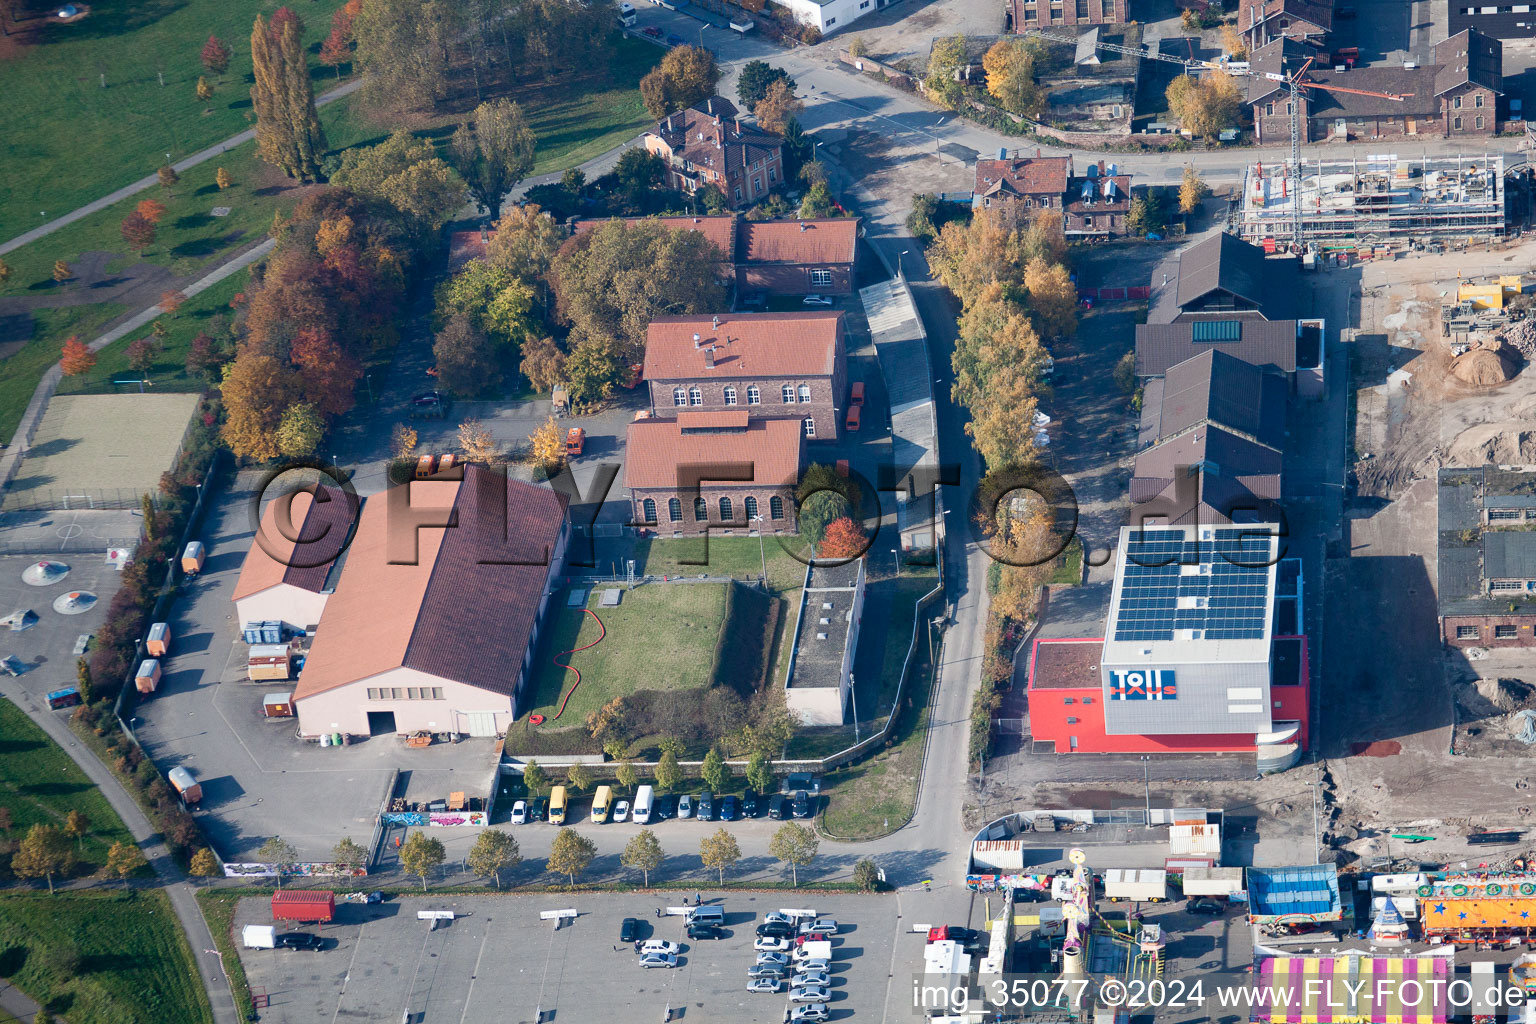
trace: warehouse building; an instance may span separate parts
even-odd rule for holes
[[[1501,467],[1488,465],[1473,468],[1441,469],[1438,481],[1438,527],[1437,590],[1442,641],[1452,647],[1536,647],[1536,531],[1536,467]]]
[[[239,624],[280,621],[289,632],[304,632],[316,628],[334,587],[334,578],[358,513],[358,498],[335,487],[317,486],[311,491],[293,492],[271,500],[264,509],[255,539],[247,554],[233,595]]]

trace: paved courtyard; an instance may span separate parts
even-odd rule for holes
[[[79,552],[51,557],[70,566],[70,573],[58,582],[48,586],[32,586],[23,582],[22,571],[39,560],[39,556],[9,556],[0,558],[0,617],[29,608],[37,617],[37,623],[24,631],[12,632],[0,625],[0,657],[15,656],[27,670],[14,682],[39,707],[45,707],[43,698],[46,693],[75,683],[77,676],[75,648],[79,636],[93,634],[100,626],[120,580],[118,570],[105,563],[104,550],[96,552]],[[53,608],[54,601],[64,594],[79,591],[93,593],[98,598],[93,607],[79,614],[62,614]]]

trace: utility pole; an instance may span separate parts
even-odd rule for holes
[[[1141,760],[1143,764],[1145,811],[1145,817],[1144,826],[1150,828],[1151,823],[1150,818],[1150,808],[1149,767],[1150,757],[1146,755],[1142,755]]]
[[[1312,787],[1313,805],[1314,839],[1314,864],[1320,864],[1320,834],[1318,814],[1318,784],[1315,780]]]
[[[760,557],[762,565],[762,570],[761,585],[763,590],[767,592],[766,571],[766,563],[764,541],[762,532],[764,520],[760,514],[751,518],[753,522],[759,524],[757,531],[759,535],[760,547]]]

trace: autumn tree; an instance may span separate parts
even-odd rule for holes
[[[700,773],[707,786],[712,790],[724,790],[730,774],[729,768],[717,748],[711,747],[706,754],[701,767]]]
[[[954,374],[952,397],[969,410],[971,417],[965,428],[987,466],[994,469],[1026,464],[1036,455],[1033,419],[1037,407],[1040,372],[1046,355],[1028,313],[1008,296],[1003,284],[994,281],[969,305],[959,322],[959,336],[950,360]]]
[[[332,332],[320,327],[303,327],[292,337],[289,350],[290,360],[299,373],[299,389],[304,401],[309,402],[322,417],[334,417],[350,411],[355,405],[356,385],[363,373],[361,363],[339,343]]]
[[[368,854],[366,850],[349,836],[345,836],[334,845],[331,854],[331,858],[334,863],[348,871],[357,871],[363,868],[368,860]]]
[[[371,105],[393,108],[422,108],[431,105],[446,88],[449,46],[454,32],[455,9],[451,5],[432,3],[424,4],[417,0],[369,0],[358,12],[351,26],[356,43],[355,66],[364,74],[364,91]]]
[[[670,792],[682,784],[684,777],[675,752],[670,750],[664,750],[658,760],[655,776],[657,785],[664,791]]]
[[[423,831],[418,830],[412,833],[399,849],[400,863],[407,873],[417,875],[422,879],[423,891],[427,889],[427,877],[440,868],[446,859],[445,848],[440,840],[430,837]]]
[[[1000,103],[1004,109],[1023,117],[1034,119],[1039,117],[1045,105],[1045,96],[1035,83],[1035,63],[1039,44],[1031,40],[1012,38],[999,40],[990,47],[983,57],[983,65],[986,75],[988,93]]]
[[[190,873],[198,877],[216,877],[224,874],[216,856],[210,848],[204,847],[192,855],[189,864]],[[109,867],[111,859],[109,853]]]
[[[275,12],[269,26],[258,13],[251,34],[254,83],[250,91],[257,120],[256,136],[259,151],[263,159],[303,182],[320,180],[320,159],[329,148],[316,111],[305,49],[302,42],[303,26],[301,19],[286,6]]]
[[[547,869],[554,873],[567,875],[569,885],[574,887],[574,878],[585,871],[596,855],[596,847],[589,838],[572,829],[561,829],[555,836],[547,862]]]
[[[794,821],[789,821],[779,828],[772,837],[769,848],[770,854],[779,860],[790,865],[792,872],[792,885],[798,887],[798,868],[809,864],[814,860],[819,848],[819,841],[814,831]]]
[[[942,227],[935,242],[928,250],[929,263],[941,281],[960,300],[962,307],[968,307],[982,290],[995,282],[1020,280],[1026,262],[1019,233],[1000,210],[977,210],[969,222],[951,222]]]
[[[744,108],[753,109],[767,94],[770,86],[776,82],[785,82],[792,93],[796,85],[795,80],[781,67],[772,66],[762,60],[751,60],[742,66],[738,75],[737,86],[737,95]]]
[[[452,164],[464,180],[479,206],[492,216],[499,216],[504,198],[513,187],[526,176],[533,166],[536,138],[521,107],[506,97],[481,103],[472,113],[472,123],[461,124],[451,137],[448,149]]]
[[[175,194],[170,191],[180,182],[180,174],[173,166],[167,164],[160,166],[157,170],[157,180],[161,187],[166,190],[168,194]]]
[[[215,180],[218,189],[222,191],[227,189],[233,184],[231,174],[223,167],[219,167],[216,172]]]
[[[735,836],[725,828],[720,828],[716,832],[702,840],[700,846],[700,856],[703,867],[716,869],[722,887],[724,870],[732,866],[740,860],[742,854]]]
[[[533,312],[535,295],[527,282],[488,260],[475,259],[468,262],[459,273],[443,282],[436,292],[437,315],[445,319],[459,313],[470,316],[476,327],[490,335],[495,343],[500,357],[509,354],[512,348],[520,347],[527,336],[540,326]]]
[[[536,391],[549,392],[564,379],[565,355],[551,336],[525,342],[523,349],[523,356],[519,369]]]
[[[45,878],[51,895],[54,891],[53,879],[55,875],[67,873],[75,865],[75,854],[64,831],[56,827],[38,823],[31,827],[11,857],[11,870],[18,876],[24,878]]]
[[[2,259],[0,259],[0,285],[4,285],[10,279],[13,274],[13,269]]]
[[[398,423],[392,428],[390,446],[392,457],[398,461],[404,461],[409,459],[413,456],[418,443],[418,433],[416,429],[404,423]]]
[[[185,370],[189,376],[217,379],[219,372],[226,361],[226,356],[222,345],[212,336],[204,332],[200,332],[192,339],[185,362]]]
[[[1077,320],[1076,311],[1078,299],[1075,286],[1066,267],[1058,263],[1052,263],[1041,257],[1035,257],[1027,264],[1023,282],[1029,297],[1029,305],[1038,330],[1054,337],[1070,337],[1075,334]]]
[[[501,375],[492,344],[470,315],[456,312],[436,335],[433,348],[438,379],[444,388],[461,395],[480,395],[494,392],[501,386]]]
[[[298,396],[299,384],[296,373],[273,356],[247,350],[225,368],[221,388],[226,414],[222,430],[222,438],[236,456],[261,461],[271,460],[280,453],[277,432],[283,412]]]
[[[304,458],[314,454],[324,434],[324,420],[312,403],[298,402],[283,410],[275,435],[276,444],[280,453],[291,458]]]
[[[523,206],[513,206],[501,216],[487,245],[485,258],[488,263],[526,282],[540,281],[548,276],[553,258],[565,239],[565,233],[550,215],[533,203]]]
[[[1235,26],[1228,24],[1223,24],[1220,29],[1221,43],[1223,50],[1235,60],[1240,61],[1246,60],[1249,55],[1249,45],[1247,39]]]
[[[458,444],[465,457],[466,461],[489,465],[500,461],[502,452],[491,431],[479,420],[471,419],[460,423],[457,432]]]
[[[121,879],[126,879],[137,873],[148,864],[139,846],[131,842],[116,841],[109,849],[105,866],[106,872]],[[211,851],[204,848],[192,857],[190,867],[193,875],[204,876],[222,875],[222,869]]]
[[[1184,170],[1179,192],[1179,206],[1180,212],[1187,215],[1195,212],[1210,193],[1209,188],[1192,165],[1187,165]]]
[[[128,365],[132,369],[142,374],[146,373],[153,364],[159,353],[159,346],[155,339],[151,337],[137,339],[129,344],[126,352]]]
[[[134,209],[136,213],[152,224],[158,225],[166,211],[165,205],[157,199],[147,198],[139,202]]]
[[[1199,78],[1183,75],[1176,77],[1166,90],[1166,97],[1170,111],[1179,118],[1182,126],[1185,130],[1208,139],[1216,137],[1220,131],[1238,126],[1243,100],[1241,89],[1233,77],[1222,72],[1215,71]]]
[[[401,129],[378,145],[348,149],[342,156],[339,168],[331,177],[331,184],[364,197],[382,200],[410,218],[420,231],[430,234],[438,230],[462,208],[467,196],[465,185],[449,165],[436,155],[432,146]]]
[[[493,877],[496,888],[500,887],[500,872],[521,863],[521,854],[516,840],[507,832],[497,829],[486,828],[477,838],[467,857],[469,867],[479,875],[489,875]]]
[[[566,454],[563,434],[552,415],[530,435],[530,446],[533,459],[536,465],[543,467],[547,471],[552,471],[566,460]]]
[[[857,862],[852,873],[852,881],[859,890],[866,892],[872,892],[877,890],[881,883],[880,876],[880,870],[873,859],[866,857]]]
[[[962,95],[958,77],[967,63],[967,42],[963,35],[958,34],[933,40],[924,82],[931,97],[953,107]]]
[[[196,95],[199,100],[205,102],[212,98],[214,90],[212,85],[204,76],[199,76],[195,88]]]
[[[789,122],[797,117],[803,109],[804,104],[794,96],[790,82],[786,79],[777,79],[770,84],[763,98],[754,106],[753,111],[759,126],[768,131],[781,134],[786,128]]]
[[[160,310],[169,315],[174,315],[187,298],[184,292],[174,289],[163,291],[159,301]]]
[[[96,353],[91,350],[75,335],[71,335],[63,344],[60,362],[62,373],[67,376],[76,376],[86,373],[95,366],[97,359]]]
[[[870,545],[862,527],[850,517],[843,516],[834,520],[826,527],[817,551],[818,557],[823,559],[845,561],[860,557]]]
[[[144,250],[154,243],[156,236],[156,225],[138,212],[132,212],[120,223],[120,233],[125,242],[138,253],[142,254]]]
[[[66,260],[60,259],[55,261],[52,272],[52,278],[56,283],[61,284],[70,279],[73,275],[73,270],[70,264]]]
[[[90,823],[88,817],[82,812],[77,809],[72,809],[67,813],[63,828],[66,836],[74,840],[78,851],[83,845],[83,839],[90,833]]]
[[[676,111],[690,107],[714,95],[720,74],[713,52],[703,47],[681,44],[669,50],[658,66],[641,79],[640,88],[642,99],[648,113],[658,119]]]
[[[648,887],[650,871],[657,869],[666,857],[655,833],[650,828],[643,828],[627,842],[621,854],[620,861],[623,866],[642,872],[644,886]]]
[[[211,73],[221,76],[227,71],[231,60],[232,52],[228,46],[215,35],[211,34],[201,50],[200,58],[202,65]]]
[[[321,45],[319,56],[322,63],[333,68],[338,79],[340,75],[340,66],[351,59],[350,41],[333,26],[331,31]]]

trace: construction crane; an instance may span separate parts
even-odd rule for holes
[[[1296,177],[1295,199],[1293,205],[1293,243],[1296,253],[1302,251],[1302,223],[1301,210],[1302,176],[1300,145],[1299,90],[1307,89],[1366,96],[1401,102],[1406,98],[1402,95],[1327,85],[1301,80],[1315,60],[1309,57],[1296,72],[1290,75],[1233,67],[1230,63],[1175,56],[1140,47],[1129,47],[1095,40],[1093,44],[1097,49],[1177,64],[1189,71],[1221,71],[1235,77],[1260,78],[1284,84],[1288,93],[1291,165]],[[1049,41],[1078,45],[1077,37],[1038,31],[1027,33]]]

